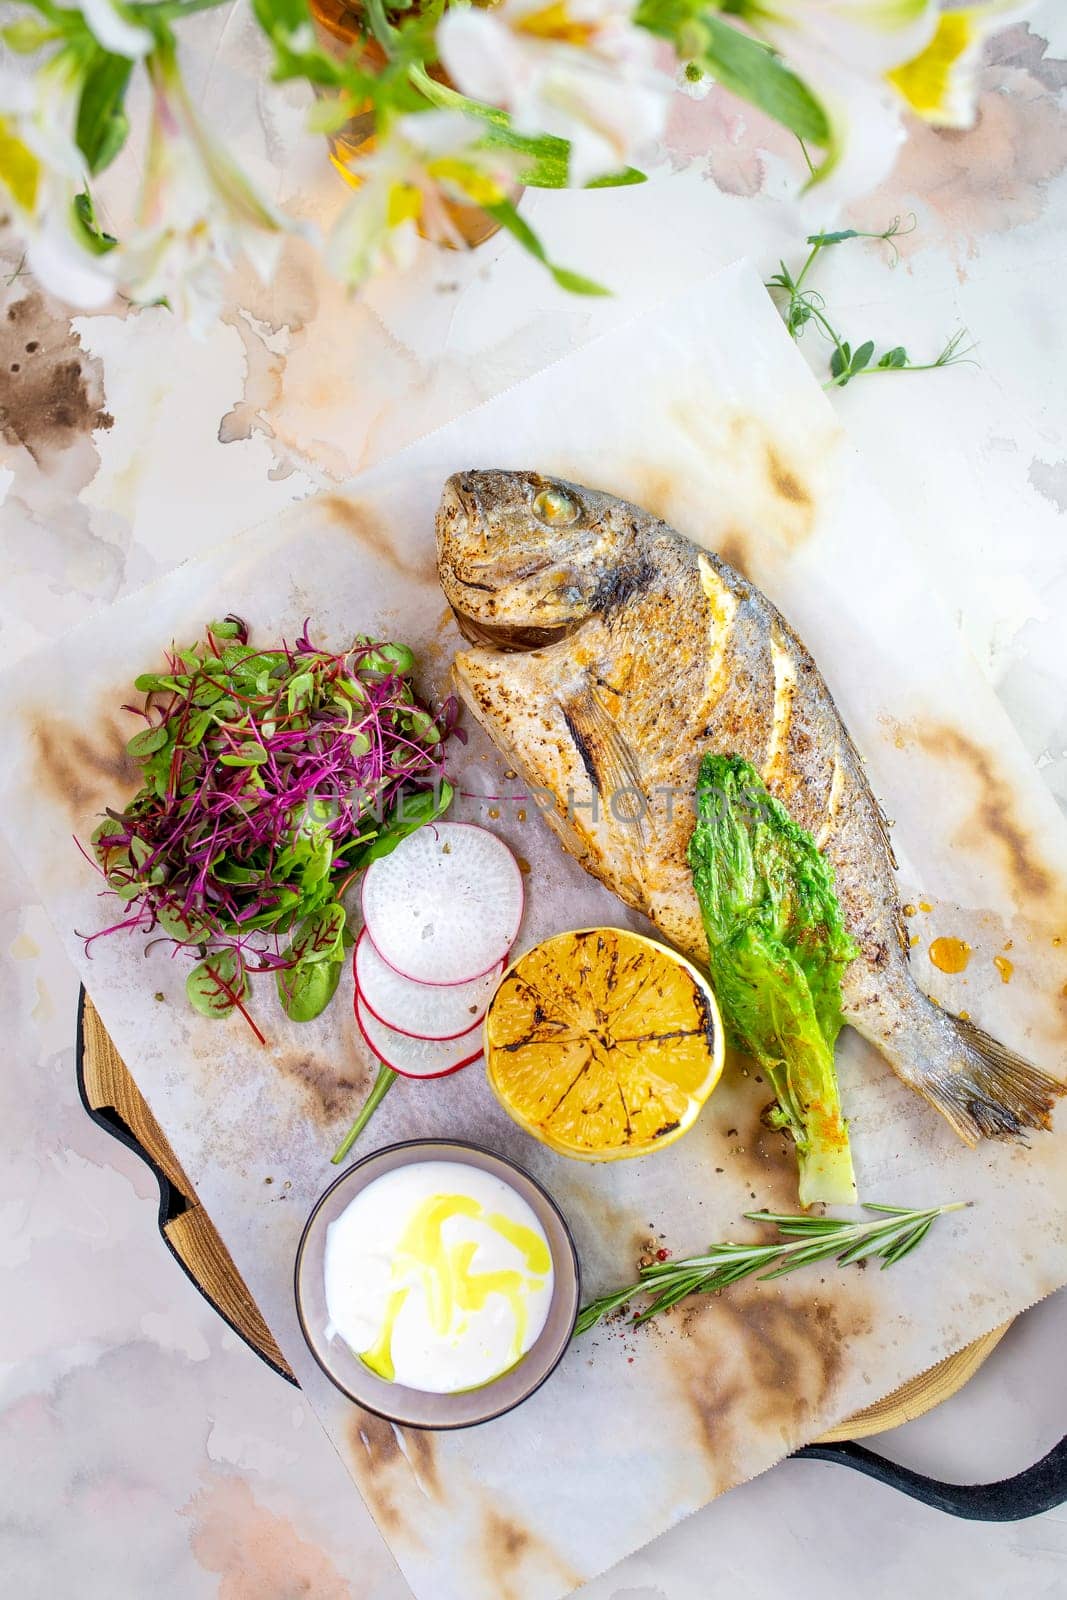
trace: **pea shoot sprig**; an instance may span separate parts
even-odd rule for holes
[[[892,372],[933,370],[971,360],[973,346],[965,345],[966,331],[962,328],[952,335],[934,358],[924,362],[913,361],[904,345],[895,345],[876,355],[875,341],[868,339],[854,347],[829,320],[824,295],[809,286],[808,278],[822,251],[854,239],[871,239],[889,244],[894,266],[899,257],[895,239],[912,232],[916,224],[913,216],[906,227],[899,216],[883,232],[848,229],[811,234],[806,241],[811,250],[795,277],[781,260],[778,271],[765,283],[768,290],[787,296],[781,308],[789,335],[797,341],[809,325],[814,326],[833,347],[829,362],[829,377],[823,388],[844,387],[856,377]]]
[[[705,1254],[675,1260],[655,1261],[639,1269],[639,1282],[595,1299],[582,1308],[575,1327],[576,1336],[591,1329],[612,1312],[628,1305],[636,1296],[649,1296],[648,1304],[631,1319],[640,1324],[693,1294],[715,1293],[755,1273],[765,1280],[780,1277],[812,1263],[835,1258],[839,1267],[877,1257],[888,1268],[921,1244],[938,1216],[966,1208],[972,1202],[954,1202],[922,1211],[867,1203],[863,1209],[880,1214],[871,1220],[851,1221],[829,1217],[783,1215],[764,1211],[745,1213],[746,1219],[776,1226],[780,1238],[765,1244],[713,1244]]]

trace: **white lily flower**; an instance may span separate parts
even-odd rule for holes
[[[985,41],[993,33],[1025,15],[1031,7],[994,0],[990,3],[965,6],[941,12],[935,31],[923,50],[888,72],[887,79],[915,115],[938,126],[964,129],[973,125],[977,107],[977,74]]]
[[[326,244],[325,262],[341,280],[353,287],[387,264],[403,270],[412,263],[418,235],[459,248],[466,242],[449,212],[449,204],[488,207],[507,200],[521,170],[522,160],[510,152],[476,147],[483,130],[461,114],[447,109],[400,116],[370,156],[345,171],[359,188],[339,218]]]
[[[151,31],[130,21],[118,11],[112,0],[55,0],[63,10],[79,10],[91,33],[104,49],[132,60],[140,60],[153,48],[154,40]]]
[[[129,238],[107,257],[125,291],[140,304],[166,300],[174,312],[200,333],[216,318],[222,302],[224,272],[243,253],[264,282],[272,276],[284,234],[303,229],[256,192],[251,182],[207,131],[196,113],[172,55],[156,51],[146,62],[153,93],[147,152],[135,223]]]
[[[829,207],[850,202],[875,189],[889,176],[906,136],[899,100],[882,77],[864,78],[827,58],[810,59],[805,53],[795,54],[788,63],[819,98],[831,125],[832,144],[824,153],[827,174],[819,180],[818,193],[823,204]]]
[[[847,201],[876,187],[890,172],[904,137],[899,100],[888,84],[884,74],[924,49],[937,27],[938,0],[746,0],[739,13],[746,24],[777,51],[822,104],[831,124],[832,141],[825,154],[826,172],[819,185],[824,204]]]
[[[882,74],[917,55],[930,42],[938,23],[939,0],[745,0],[739,15],[793,65],[797,53],[828,58],[840,67],[867,78]]]
[[[943,10],[939,0],[746,0],[738,12],[753,31],[772,45],[822,102],[834,130],[827,178],[820,191],[826,200],[851,199],[876,187],[889,174],[905,136],[901,113],[908,110],[943,126],[968,126],[973,119],[976,101],[976,69],[985,37],[1028,9],[1012,0],[998,0]]]
[[[43,286],[60,299],[82,310],[97,310],[113,299],[116,287],[103,258],[88,248],[74,211],[75,196],[85,188],[84,161],[74,141],[73,132],[81,77],[76,59],[61,52],[30,78],[0,71],[0,199],[5,193],[26,246],[27,264]]]
[[[490,9],[472,7],[449,9],[438,24],[437,42],[443,64],[456,85],[469,96],[506,108],[520,132],[553,134],[571,142],[570,182],[577,186],[619,170],[663,133],[673,83],[656,68],[656,44],[650,33],[633,23],[634,0],[504,0]]]

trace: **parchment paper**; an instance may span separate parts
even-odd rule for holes
[[[371,1064],[352,1023],[350,976],[322,1020],[290,1025],[265,991],[256,1007],[270,1047],[259,1048],[238,1017],[221,1024],[194,1017],[181,994],[186,968],[159,949],[145,960],[140,935],[100,940],[87,960],[79,937],[115,918],[71,840],[131,789],[122,747],[135,725],[117,709],[166,642],[193,639],[210,616],[239,611],[264,644],[312,619],[312,636],[340,648],[355,631],[392,633],[417,649],[429,688],[441,687],[456,637],[434,577],[433,513],[444,476],[465,466],[536,467],[632,497],[732,560],[782,607],[817,658],[895,824],[903,897],[915,904],[916,968],[934,995],[1061,1072],[1067,1019],[1067,828],[988,687],[937,602],[904,533],[891,521],[752,271],[732,267],[696,292],[586,348],[421,442],[336,495],[305,503],[136,595],[57,643],[4,683],[4,821],[103,1017],[420,1600],[553,1600],[701,1505],[1066,1281],[1067,1113],[1029,1149],[990,1147],[972,1153],[850,1032],[837,1052],[863,1197],[908,1206],[971,1198],[974,1209],[943,1220],[923,1248],[891,1272],[815,1268],[777,1284],[749,1283],[640,1331],[598,1330],[575,1345],[550,1383],[514,1414],[469,1433],[433,1436],[399,1432],[351,1407],[316,1369],[300,1337],[292,1302],[292,1263],[301,1224],[333,1172],[327,1158],[371,1080]],[[359,1149],[426,1134],[472,1137],[519,1160],[551,1189],[574,1227],[589,1294],[628,1281],[649,1238],[680,1253],[747,1232],[745,1209],[796,1207],[795,1167],[784,1140],[759,1125],[768,1092],[735,1064],[686,1139],[646,1159],[593,1167],[552,1156],[500,1113],[477,1066],[444,1081],[396,1086]],[[530,867],[523,947],[559,927],[638,921],[564,855],[532,807],[521,807],[491,747],[475,733],[455,762],[465,815],[491,821]],[[949,978],[929,966],[925,949],[937,933],[967,938],[976,951],[965,973]],[[992,961],[1000,953],[1015,966],[1007,984]]]

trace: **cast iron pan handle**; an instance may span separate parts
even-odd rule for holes
[[[855,1442],[808,1445],[794,1453],[796,1457],[831,1461],[846,1465],[933,1508],[964,1519],[992,1522],[1019,1521],[1045,1512],[1067,1501],[1067,1436],[1035,1464],[1013,1476],[990,1484],[956,1485],[935,1479],[893,1462]]]

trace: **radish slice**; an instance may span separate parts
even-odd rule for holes
[[[504,968],[503,959],[486,974],[465,984],[429,985],[404,977],[382,959],[364,929],[357,940],[354,959],[355,982],[366,1010],[385,1025],[412,1037],[437,1040],[452,1040],[467,1032],[481,1021]]]
[[[357,991],[355,1002],[356,1020],[366,1043],[382,1063],[398,1074],[414,1078],[434,1078],[447,1075],[473,1062],[482,1053],[482,1029],[480,1023],[458,1038],[447,1041],[415,1038],[388,1027],[371,1014]]]
[[[438,985],[464,984],[491,971],[505,956],[515,938],[522,915],[524,893],[521,873],[512,852],[496,835],[474,824],[444,823],[427,825],[405,839],[391,854],[372,863],[363,877],[362,910],[368,936],[385,962],[403,976],[420,983]]]

